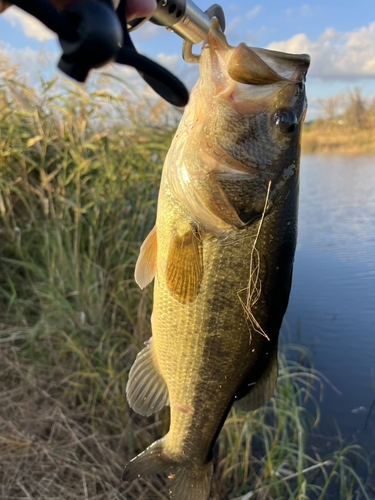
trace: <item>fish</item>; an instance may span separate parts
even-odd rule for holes
[[[142,244],[135,269],[135,280],[142,289],[154,280],[154,300],[151,320],[152,336],[138,355],[130,371],[126,389],[129,406],[141,415],[150,415],[170,405],[170,432],[127,463],[122,480],[130,481],[143,476],[163,473],[167,474],[170,498],[181,500],[205,500],[209,498],[213,473],[213,447],[232,405],[243,411],[253,411],[268,401],[274,393],[277,380],[278,335],[289,298],[296,245],[301,131],[307,107],[305,81],[310,59],[306,54],[295,55],[241,45],[231,47],[222,33],[214,23],[199,55],[200,75],[168,152],[162,172],[155,226]]]

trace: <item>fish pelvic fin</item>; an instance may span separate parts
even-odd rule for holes
[[[179,464],[177,459],[170,458],[164,451],[164,447],[165,437],[154,443],[143,452],[130,461],[123,473],[122,479],[129,482],[145,476],[162,473],[167,474],[169,481],[168,485],[169,493],[169,498],[175,500],[208,500],[210,492],[213,473],[213,462],[211,461],[203,465],[185,466]]]
[[[237,410],[247,412],[253,411],[266,404],[273,395],[276,387],[278,372],[277,351],[277,347],[271,355],[269,362],[265,370],[259,379],[254,385],[250,385],[245,395],[234,403],[234,408]],[[245,390],[243,386],[240,390],[241,391]]]
[[[158,368],[151,339],[146,346],[138,355],[129,373],[129,377],[126,389],[126,394],[128,402],[131,408],[138,413],[145,416],[149,416],[156,412],[161,410],[164,406],[169,404],[169,396],[166,383]]]
[[[145,240],[141,246],[140,253],[136,263],[135,270],[135,280],[142,290],[152,281],[156,274],[157,262],[157,230],[155,225],[154,227],[148,235]]]

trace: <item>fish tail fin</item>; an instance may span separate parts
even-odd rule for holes
[[[155,442],[144,451],[131,460],[124,470],[122,480],[130,482],[138,478],[150,475],[163,473],[167,474],[170,480],[169,487],[169,494],[171,499],[176,500],[208,500],[211,487],[213,472],[213,462],[211,461],[201,466],[196,466],[192,467],[180,465],[177,459],[173,459],[167,456],[164,451],[164,445],[165,437]]]
[[[210,494],[213,472],[213,462],[211,461],[204,465],[195,467],[178,467],[171,477],[173,477],[169,489],[170,498],[174,500],[208,500]]]

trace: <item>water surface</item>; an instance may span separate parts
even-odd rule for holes
[[[302,343],[313,350],[315,367],[324,373],[340,391],[341,396],[326,386],[322,408],[322,420],[318,430],[324,435],[336,435],[335,422],[337,422],[346,442],[357,441],[375,450],[375,407],[365,429],[366,419],[375,396],[375,158],[324,157],[317,156],[303,156],[301,163],[301,177],[299,227],[299,234],[290,304],[285,318],[290,340],[297,340],[298,334]]]

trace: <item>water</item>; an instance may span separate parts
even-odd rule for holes
[[[314,366],[326,375],[341,392],[340,396],[326,385],[322,407],[322,419],[318,432],[328,436],[337,434],[335,426],[336,421],[347,444],[354,440],[375,450],[375,407],[364,430],[366,419],[375,396],[375,158],[362,158],[303,156],[301,163],[301,177],[299,227],[299,234],[290,304],[285,318],[292,340],[300,339],[301,343],[312,349],[314,356]]]

